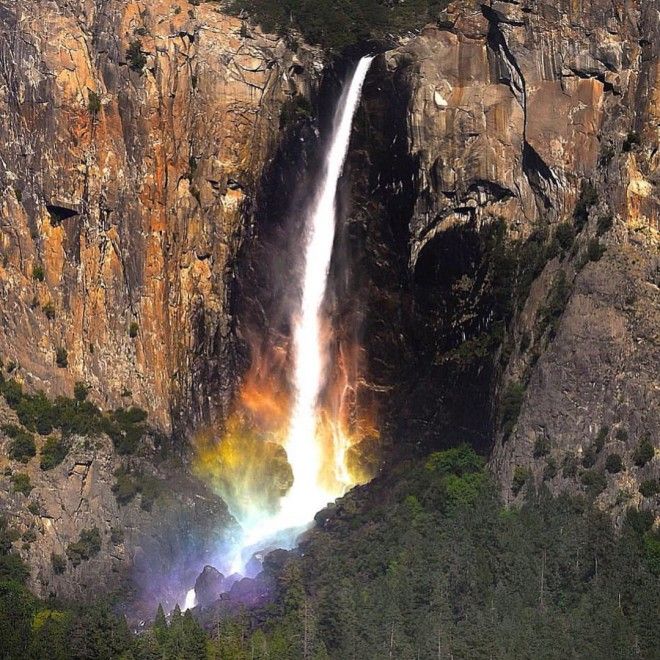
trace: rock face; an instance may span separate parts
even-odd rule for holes
[[[341,327],[362,327],[361,342],[370,358],[360,389],[381,403],[382,436],[430,448],[465,440],[491,453],[491,465],[510,501],[532,480],[554,490],[602,487],[598,500],[616,513],[632,501],[657,509],[658,497],[638,492],[641,482],[659,478],[658,456],[640,462],[637,450],[646,437],[657,453],[660,412],[657,373],[660,318],[658,268],[659,61],[660,21],[657,6],[645,1],[466,2],[452,3],[438,22],[376,58],[365,85],[341,198],[351,192],[353,204],[337,244],[345,249],[333,264],[332,306]],[[0,356],[18,378],[53,395],[70,394],[77,380],[92,385],[91,397],[105,408],[136,403],[164,430],[181,430],[224,413],[237,373],[239,331],[235,301],[246,300],[245,325],[288,337],[289,320],[270,269],[277,260],[284,276],[292,271],[288,253],[268,255],[273,244],[299,249],[281,237],[292,229],[284,222],[319,143],[313,122],[280,135],[283,117],[310,112],[302,97],[315,99],[323,115],[335,72],[322,79],[318,52],[303,45],[294,54],[284,43],[221,13],[215,3],[139,2],[0,0],[0,251]],[[7,440],[2,436],[2,468],[29,473],[36,488],[27,496],[12,491],[9,473],[0,478],[0,504],[24,539],[14,545],[31,564],[33,588],[41,595],[80,597],[85,586],[113,589],[115,572],[132,565],[141,587],[190,584],[211,559],[211,530],[230,524],[226,510],[176,464],[158,461],[155,448],[131,460],[116,456],[108,439],[76,439],[64,464],[43,473],[34,460],[25,468],[5,459]],[[170,494],[145,511],[144,492],[122,505],[116,499],[117,471],[129,468],[169,485]],[[262,602],[272,585],[257,581],[234,584],[237,601]],[[198,532],[207,534],[210,545],[195,549]],[[101,548],[77,562],[88,545]]]
[[[220,598],[221,594],[228,590],[224,575],[212,566],[206,565],[198,577],[194,586],[197,606],[206,607]]]
[[[0,434],[0,508],[16,538],[14,546],[31,568],[30,586],[35,593],[45,599],[51,594],[77,601],[92,600],[100,594],[138,587],[131,609],[133,615],[151,616],[159,602],[171,609],[178,601],[182,606],[185,593],[182,585],[192,586],[201,568],[211,560],[220,545],[232,532],[234,523],[224,503],[201,484],[187,475],[180,462],[173,457],[165,458],[152,446],[145,445],[139,455],[123,457],[117,455],[108,437],[86,438],[74,437],[69,440],[69,453],[61,464],[45,472],[34,458],[25,464],[7,459],[9,441]],[[14,482],[17,474],[29,476],[31,487],[20,492]],[[3,423],[16,421],[5,408],[0,411]]]
[[[436,25],[380,58],[365,92],[363,127],[352,160],[354,169],[366,161],[376,170],[369,180],[354,185],[357,202],[352,221],[375,241],[366,296],[370,301],[368,337],[398,356],[404,383],[394,392],[395,415],[406,418],[401,431],[438,443],[464,438],[492,450],[492,466],[509,498],[532,473],[538,484],[544,476],[551,489],[580,488],[583,469],[563,476],[561,464],[575,454],[578,461],[605,425],[611,429],[592,469],[601,472],[610,453],[621,454],[624,470],[606,475],[607,486],[599,501],[617,507],[643,498],[637,491],[640,482],[659,475],[658,457],[641,467],[634,465],[633,450],[646,435],[657,450],[660,409],[657,380],[659,311],[658,286],[658,82],[659,16],[650,3],[630,2],[614,11],[608,3],[491,2],[452,3]],[[388,109],[379,98],[384,93],[404,111],[405,125],[384,130]],[[377,387],[389,377],[379,364],[371,364]],[[543,255],[529,273],[525,269],[535,250]],[[394,281],[388,286],[381,281],[386,271]],[[394,215],[386,209],[396,200],[399,205]],[[392,172],[387,153],[399,164]],[[399,309],[409,321],[395,320]]]
[[[1,59],[5,73],[0,88],[2,160],[0,167],[0,248],[3,254],[0,275],[0,356],[19,365],[21,377],[52,394],[70,394],[75,380],[90,383],[93,397],[106,408],[133,402],[147,409],[154,421],[167,430],[174,420],[191,421],[221,411],[233,379],[232,318],[228,305],[232,268],[262,168],[277,141],[282,106],[294,93],[307,92],[316,76],[313,52],[302,47],[296,55],[278,38],[264,35],[219,12],[214,4],[189,5],[172,0],[104,2],[81,0],[74,2],[0,2]],[[56,349],[66,348],[66,368],[56,366]]]

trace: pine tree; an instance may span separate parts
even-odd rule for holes
[[[168,636],[168,626],[162,604],[159,604],[153,626],[155,637],[159,645],[162,647],[166,645]]]

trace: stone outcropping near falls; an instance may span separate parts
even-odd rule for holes
[[[228,301],[234,260],[243,234],[245,212],[251,203],[263,166],[277,142],[282,106],[299,92],[307,94],[316,75],[313,51],[301,47],[295,55],[279,37],[267,36],[220,12],[216,5],[159,0],[155,2],[36,1],[0,3],[1,114],[0,215],[2,263],[0,273],[0,356],[18,365],[21,379],[52,394],[70,394],[75,380],[91,384],[93,398],[107,408],[133,402],[149,410],[152,420],[167,430],[173,419],[195,420],[223,407],[232,378],[231,317]],[[66,367],[57,367],[57,349],[66,349]]]
[[[363,129],[353,167],[367,162],[377,170],[355,193],[362,204],[353,217],[375,241],[372,279],[365,296],[379,303],[370,307],[370,336],[380,359],[398,354],[402,380],[391,417],[403,435],[440,444],[463,438],[492,451],[491,465],[510,499],[532,480],[556,491],[567,488],[595,492],[603,505],[620,511],[634,502],[657,507],[652,485],[660,470],[657,457],[643,461],[639,452],[660,444],[659,337],[660,318],[658,268],[660,197],[658,193],[659,135],[660,24],[657,4],[644,2],[491,2],[452,2],[437,23],[379,59],[364,105]],[[375,282],[384,275],[383,263],[394,283],[387,295]],[[403,120],[384,130],[392,103]],[[379,362],[372,367],[384,386],[391,374]],[[402,307],[408,319],[393,324]]]

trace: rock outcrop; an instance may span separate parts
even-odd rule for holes
[[[70,437],[68,454],[61,464],[49,470],[42,470],[35,458],[24,464],[6,459],[9,441],[0,435],[0,448],[3,457],[0,461],[0,509],[15,537],[14,547],[30,567],[30,586],[35,593],[45,599],[51,594],[77,601],[93,600],[103,593],[121,593],[132,602],[132,615],[152,616],[159,601],[171,609],[178,602],[183,606],[186,585],[192,586],[201,568],[212,560],[221,544],[230,537],[235,524],[223,502],[202,484],[187,475],[178,459],[164,457],[153,445],[145,444],[139,455],[128,457],[118,456],[107,436],[101,435],[95,438]],[[30,485],[20,488],[17,475],[27,475]],[[3,422],[11,415],[2,409]]]
[[[308,92],[318,74],[315,52],[302,46],[294,54],[280,38],[266,35],[219,11],[214,3],[144,2],[129,0],[113,3],[80,0],[76,2],[0,2],[0,59],[3,71],[0,92],[2,158],[0,162],[0,251],[0,356],[19,365],[22,379],[53,394],[70,394],[75,380],[92,385],[92,397],[106,408],[134,402],[150,412],[152,420],[166,430],[181,419],[181,426],[222,410],[233,382],[232,319],[229,303],[232,269],[261,172],[277,142],[281,109],[296,94]]]
[[[355,224],[364,224],[376,246],[367,298],[371,297],[369,338],[386,345],[404,380],[392,417],[405,417],[400,436],[413,435],[412,441],[452,442],[461,437],[492,450],[491,465],[510,498],[531,475],[555,489],[583,489],[585,466],[564,476],[560,466],[575,455],[578,463],[603,426],[611,429],[593,469],[602,473],[608,454],[620,453],[624,468],[615,473],[604,472],[607,485],[599,501],[612,508],[635,501],[657,506],[657,498],[640,495],[639,483],[659,476],[658,457],[639,468],[632,455],[643,437],[658,449],[660,421],[657,374],[660,315],[658,281],[660,198],[658,194],[658,147],[659,13],[652,3],[630,2],[615,8],[609,2],[510,2],[452,3],[437,23],[379,59],[366,93],[364,124],[358,147],[365,155],[353,157],[354,168],[364,157],[377,171],[368,182],[356,185]],[[393,134],[382,131],[387,111],[377,97],[385,92],[402,107],[407,121]],[[384,296],[381,263],[398,274]],[[402,307],[409,318],[386,328],[385,307],[392,321]],[[387,205],[404,197],[407,207],[388,215]],[[398,172],[390,172],[386,152],[399,159]],[[374,133],[388,146],[379,148]]]

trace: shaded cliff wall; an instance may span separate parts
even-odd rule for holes
[[[19,365],[18,377],[53,394],[70,394],[75,380],[91,384],[93,398],[106,407],[134,403],[148,409],[154,422],[168,429],[173,420],[193,421],[223,411],[233,380],[232,320],[227,306],[233,264],[261,172],[277,141],[282,104],[295,93],[308,92],[316,73],[313,52],[302,48],[294,55],[279,38],[266,36],[219,12],[214,4],[191,5],[172,1],[103,3],[86,0],[74,3],[56,2],[0,3],[1,123],[0,286],[0,356]],[[56,349],[67,349],[67,367],[56,366]]]
[[[660,414],[657,395],[658,328],[658,10],[647,3],[510,3],[494,1],[485,3],[453,3],[437,23],[378,59],[365,89],[360,135],[354,142],[353,173],[362,161],[373,167],[368,180],[357,175],[350,223],[365,230],[370,292],[365,338],[371,355],[372,388],[387,386],[385,421],[405,441],[436,446],[464,439],[492,452],[491,464],[509,497],[518,492],[521,478],[547,482],[552,489],[578,489],[588,468],[606,476],[602,504],[616,506],[643,499],[636,487],[658,473],[657,457],[642,468],[634,466],[633,451],[647,433],[657,449]],[[565,477],[560,466],[575,453],[578,463],[604,425],[612,430],[595,463]],[[603,470],[608,453],[620,452],[625,470],[615,474]],[[401,379],[379,377],[382,361]],[[406,126],[391,132],[401,109]],[[387,173],[393,161],[404,164],[392,176]]]

